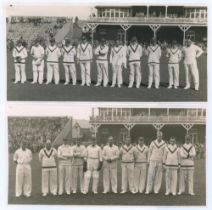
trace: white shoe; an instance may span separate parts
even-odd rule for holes
[[[82,83],[81,86],[85,86],[86,85]]]
[[[167,89],[171,89],[172,87],[170,84],[167,88]]]
[[[20,81],[15,81],[12,83],[16,84]],[[19,197],[20,197],[20,196],[19,195]]]
[[[90,84],[85,84],[89,87],[90,87]]]
[[[38,82],[34,81],[32,82],[30,83],[32,84],[36,84]]]
[[[117,191],[113,191],[114,195],[115,194],[119,193]]]
[[[82,191],[82,194],[87,194],[89,192]]]
[[[125,191],[121,191],[120,194],[125,194],[127,192]]]
[[[23,84],[27,81],[21,81],[21,84]]]
[[[115,85],[111,85],[111,87],[115,87]]]
[[[194,196],[196,194],[194,193],[189,193],[189,195]]]
[[[157,191],[155,191],[154,194],[159,194],[159,192]]]
[[[77,84],[75,83],[71,84],[74,86]]]
[[[106,194],[108,193],[108,191],[104,191],[101,193]]]
[[[183,192],[178,192],[177,195],[181,195],[182,193]]]
[[[200,89],[196,87],[195,86],[195,91],[198,91]]]
[[[190,88],[190,86],[185,86],[184,88],[185,90]]]
[[[25,195],[27,198],[32,197],[30,196],[32,195],[29,194]]]
[[[92,193],[97,194],[99,193],[95,191],[95,192]]]
[[[133,191],[130,192],[133,194],[135,194],[139,192]]]
[[[178,89],[178,86],[174,86],[174,89]]]
[[[130,85],[129,84],[128,88],[132,88],[134,86]]]
[[[151,86],[148,86],[147,89],[151,89]]]
[[[57,196],[57,193],[52,193],[53,196]],[[62,194],[61,193],[61,195],[62,195]]]
[[[159,89],[158,85],[157,87],[156,85],[155,89]]]
[[[168,192],[166,192],[165,195],[170,195],[170,193]]]
[[[47,193],[43,193],[42,196],[45,197],[47,196]]]
[[[121,88],[121,85],[118,85],[118,88]]]
[[[78,192],[74,191],[71,193],[75,194]]]
[[[72,193],[70,192],[66,192],[67,195],[70,195]]]
[[[65,81],[64,85],[68,85],[70,83],[66,82]]]
[[[148,192],[147,190],[145,193],[146,195],[150,193]]]
[[[141,88],[139,87],[141,86],[136,86],[137,89]]]
[[[44,83],[47,85],[51,83],[49,82]]]
[[[93,86],[96,86],[97,87],[101,85],[102,84],[98,83]]]
[[[176,196],[176,193],[172,193],[173,196]]]

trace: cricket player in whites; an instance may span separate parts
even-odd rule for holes
[[[92,144],[87,147],[85,153],[85,161],[87,161],[87,170],[84,175],[84,189],[83,194],[87,194],[88,193],[90,181],[90,180],[92,176],[92,192],[95,194],[99,193],[98,192],[99,173],[100,168],[101,170],[102,164],[102,151],[100,147],[96,144],[96,136],[94,135],[92,135]]]
[[[63,58],[63,64],[65,71],[65,81],[64,85],[68,85],[70,81],[70,76],[69,76],[71,73],[72,83],[74,85],[76,85],[77,78],[76,75],[76,68],[75,63],[76,51],[75,47],[71,45],[71,41],[70,39],[66,39],[65,41],[65,45],[63,46],[61,51]]]
[[[122,174],[122,189],[121,194],[123,194],[127,192],[128,185],[129,183],[129,188],[130,192],[134,194],[135,193],[134,184],[134,169],[135,153],[135,149],[133,145],[131,143],[131,137],[129,136],[128,135],[125,139],[124,144],[120,149],[121,164]]]
[[[186,183],[188,183],[188,193],[192,196],[196,194],[194,194],[193,185],[194,167],[194,158],[196,155],[195,147],[194,146],[191,142],[191,138],[190,135],[186,135],[185,138],[185,142],[180,149],[181,164],[179,180],[179,190],[178,195],[180,195],[185,192]]]
[[[141,63],[142,51],[142,47],[138,44],[137,39],[136,37],[132,37],[130,45],[127,48],[127,56],[130,70],[129,81],[129,88],[132,88],[134,83],[134,77],[136,81],[136,88],[139,88],[141,83]]]
[[[201,48],[196,45],[195,46],[189,38],[187,41],[186,39],[185,45],[182,50],[184,61],[185,74],[186,80],[186,85],[184,89],[190,89],[190,80],[192,76],[194,83],[194,87],[197,92],[199,89],[199,72],[196,59],[200,57],[202,55],[203,51]]]
[[[79,63],[81,71],[81,86],[85,86],[83,85],[87,84],[85,85],[90,86],[91,84],[91,80],[90,73],[91,63],[93,60],[93,50],[91,44],[89,44],[86,37],[84,36],[82,36],[82,42],[78,45],[77,50],[77,63]]]
[[[40,44],[40,40],[38,37],[35,41],[35,43],[33,47],[32,45],[31,51],[32,52],[30,52],[33,58],[32,63],[33,75],[33,79],[32,84],[37,84],[35,83],[39,82],[39,84],[43,84],[44,66],[44,57],[45,53],[44,49]]]
[[[177,192],[177,180],[178,172],[177,174],[178,169],[180,166],[180,151],[177,145],[176,146],[176,141],[175,137],[171,137],[169,141],[169,143],[165,148],[163,159],[163,165],[166,171],[166,191],[165,195],[169,195],[170,193],[175,196]]]
[[[20,197],[22,194],[27,197],[30,197],[31,195],[32,184],[31,167],[30,162],[31,164],[32,158],[32,151],[27,148],[26,147],[26,142],[24,141],[22,141],[19,149],[15,151],[13,159],[16,164],[16,184],[15,195],[16,197]]]
[[[126,54],[125,49],[120,43],[119,39],[116,39],[115,44],[112,48],[111,50],[110,57],[110,62],[112,66],[112,83],[111,87],[115,87],[116,83],[117,83],[120,89],[123,82],[122,73],[123,68],[126,68]]]
[[[57,153],[56,149],[52,147],[51,142],[50,140],[47,140],[45,146],[39,153],[39,161],[41,162],[42,168],[42,196],[47,196],[49,192],[49,188],[52,195],[57,195],[57,168],[56,163]]]
[[[179,85],[179,63],[182,57],[182,53],[180,49],[179,49],[177,45],[177,41],[173,40],[172,43],[171,47],[167,49],[166,55],[168,59],[168,66],[169,80],[169,84],[168,89],[171,89],[173,86],[174,84],[174,89],[177,89]]]
[[[52,38],[50,40],[50,45],[47,47],[46,52],[47,60],[46,58],[47,66],[47,79],[46,84],[48,84],[52,82],[54,76],[54,81],[57,86],[59,83],[60,78],[59,73],[59,59],[61,55],[61,53],[60,49],[56,46],[55,40],[56,39]]]
[[[148,170],[147,183],[146,190],[145,194],[149,194],[152,190],[153,187],[153,189],[155,194],[158,194],[161,187],[162,180],[163,166],[162,167],[164,151],[166,144],[163,139],[162,141],[163,133],[160,131],[158,131],[157,134],[157,139],[151,142],[150,146],[149,147],[148,160],[149,166]]]
[[[146,180],[147,168],[147,167],[148,147],[144,144],[144,140],[145,141],[143,137],[139,137],[138,139],[138,143],[135,147],[135,163],[134,176],[135,192],[138,193],[143,193],[145,189]]]
[[[157,44],[157,40],[154,38],[153,37],[150,43],[150,46],[147,47],[146,53],[148,57],[149,77],[148,75],[148,87],[146,88],[150,89],[152,87],[153,79],[154,79],[155,84],[155,88],[157,89],[159,88],[160,80],[160,65],[161,51],[161,47]]]
[[[12,54],[14,59],[15,73],[15,79],[14,83],[17,84],[15,83],[21,82],[22,84],[26,82],[27,78],[26,80],[25,63],[25,61],[27,57],[27,52],[26,48],[22,45],[22,41],[20,40],[18,40],[15,47],[14,48]]]
[[[73,151],[71,146],[68,143],[68,139],[66,138],[63,139],[63,143],[58,149],[59,168],[59,190],[58,194],[61,195],[63,194],[64,190],[64,185],[65,187],[65,191],[67,195],[70,195],[71,191],[72,178],[71,165],[73,155]],[[65,180],[65,184],[64,182]]]
[[[100,42],[100,43],[95,50],[94,54],[98,57],[96,58],[97,70],[97,82],[95,86],[100,86],[102,83],[103,80],[103,86],[106,87],[107,87],[109,79],[108,68],[108,54],[109,48],[106,44],[106,41],[103,37]]]
[[[117,193],[117,160],[119,157],[119,149],[115,144],[114,146],[114,141],[112,136],[109,136],[108,139],[108,143],[107,145],[103,147],[103,183],[104,189],[103,193],[105,194],[109,192],[110,190],[110,183],[111,185],[112,191],[113,193]]]
[[[77,139],[76,142],[76,143],[72,148],[73,152],[72,167],[72,178],[73,176],[72,188],[74,195],[77,191],[77,190],[78,176],[79,178],[80,190],[82,194],[83,192],[83,166],[85,153],[85,149],[86,149],[84,145],[81,145],[80,140],[81,139]]]

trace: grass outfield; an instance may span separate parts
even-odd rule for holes
[[[174,206],[178,205],[180,206],[193,205],[191,206],[200,205],[206,205],[206,197],[205,162],[204,160],[196,160],[195,165],[196,165],[194,181],[194,186],[195,196],[184,195],[178,196],[165,196],[165,184],[164,179],[162,185],[161,193],[156,195],[154,194],[144,195],[146,194],[114,194],[110,193],[105,195],[99,192],[103,192],[102,181],[102,172],[100,176],[99,190],[98,188],[99,193],[96,195],[89,193],[87,195],[79,194],[75,194],[53,197],[54,196],[41,197],[41,170],[37,154],[33,154],[32,169],[32,197],[28,198],[23,197],[19,198],[15,198],[15,165],[12,160],[12,155],[9,156],[9,187],[8,204],[31,204],[54,205],[151,205],[170,206]],[[121,173],[120,166],[119,164],[118,177],[118,191],[120,191],[121,179]]]
[[[161,79],[161,86],[159,90],[153,88],[150,90],[146,88],[148,79],[148,75],[147,58],[144,57],[142,63],[142,84],[139,89],[133,88],[131,89],[127,88],[128,84],[129,70],[124,70],[123,73],[124,84],[122,88],[100,87],[94,87],[93,85],[90,87],[85,86],[81,88],[80,84],[80,70],[78,65],[77,68],[77,73],[78,83],[75,87],[71,85],[67,86],[63,86],[64,78],[64,69],[61,63],[60,66],[60,77],[61,81],[59,85],[49,84],[51,85],[33,85],[29,83],[32,81],[32,70],[31,57],[27,58],[26,71],[28,82],[24,84],[13,84],[14,78],[14,66],[11,52],[8,52],[7,67],[7,96],[8,100],[17,101],[133,101],[137,102],[150,101],[154,102],[155,101],[207,101],[207,57],[204,53],[198,60],[200,79],[200,91],[194,91],[193,89],[183,90],[185,83],[185,77],[182,62],[180,65],[180,88],[177,90],[172,89],[172,90],[167,89],[168,77],[167,61],[163,57],[161,61],[160,73]],[[97,75],[95,62],[91,69],[91,74],[92,84],[95,84]],[[112,73],[110,68],[109,71],[110,85],[111,83]]]

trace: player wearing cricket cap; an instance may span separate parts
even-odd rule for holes
[[[30,197],[31,195],[32,185],[31,166],[30,164],[32,160],[32,154],[31,150],[26,147],[26,141],[22,140],[21,144],[19,149],[15,151],[13,159],[16,164],[16,180],[15,195],[16,197],[20,197],[22,194],[27,197]]]
[[[179,190],[178,195],[180,195],[185,192],[186,183],[189,183],[188,184],[188,192],[191,196],[195,195],[194,192],[193,186],[194,168],[194,158],[196,155],[196,151],[194,146],[191,142],[191,137],[190,135],[186,135],[185,138],[185,143],[181,146],[180,151],[181,164],[179,182]],[[187,179],[187,182],[186,181]]]
[[[127,48],[127,53],[128,61],[130,69],[129,82],[129,88],[132,88],[134,83],[134,78],[136,81],[136,88],[139,88],[141,83],[141,65],[142,49],[141,45],[138,44],[137,39],[136,37],[132,37],[130,45]]]
[[[46,58],[47,66],[47,79],[46,84],[48,84],[52,82],[53,78],[56,85],[58,85],[60,80],[59,71],[59,59],[61,55],[61,51],[60,50],[57,46],[54,38],[51,38],[50,40],[50,44],[47,48],[45,54],[46,52],[47,60]]]
[[[105,194],[109,192],[110,190],[110,183],[111,185],[112,191],[113,193],[117,193],[117,160],[119,157],[119,149],[114,143],[114,141],[113,136],[109,136],[108,139],[108,143],[107,145],[103,147],[103,183],[104,189],[103,193]]]
[[[98,192],[99,173],[99,172],[102,166],[102,151],[100,147],[96,144],[96,136],[94,135],[92,135],[92,143],[86,148],[85,155],[85,161],[87,161],[87,169],[84,175],[84,189],[83,193],[86,194],[87,194],[89,190],[89,186],[91,177],[92,177],[92,192],[95,194],[99,193]]]
[[[203,50],[201,48],[194,44],[192,42],[189,38],[187,41],[186,39],[185,45],[182,50],[183,58],[185,73],[186,85],[184,89],[189,89],[190,87],[190,80],[191,76],[193,78],[194,86],[194,87],[196,91],[199,90],[199,72],[197,62],[197,58],[198,58],[203,54]]]
[[[81,71],[81,86],[84,86],[86,84],[88,86],[92,85],[91,84],[91,79],[90,75],[91,67],[91,63],[93,60],[93,50],[91,44],[88,43],[87,39],[83,34],[81,43],[78,45],[77,50],[77,62],[79,63]]]
[[[15,73],[15,80],[14,82],[15,84],[19,82],[24,83],[26,82],[27,78],[26,79],[25,65],[26,59],[28,55],[27,56],[27,51],[25,47],[22,45],[22,41],[20,40],[19,39],[16,43],[16,45],[13,50],[12,54],[14,59]]]
[[[108,68],[108,56],[109,48],[106,44],[106,41],[103,37],[100,42],[100,43],[95,50],[94,54],[98,57],[96,57],[97,71],[97,82],[95,86],[100,86],[102,83],[103,80],[103,86],[106,87],[107,87],[109,79]]]
[[[56,164],[57,152],[55,148],[53,148],[50,140],[47,140],[45,144],[45,146],[39,153],[39,161],[41,162],[42,170],[42,196],[47,196],[49,192],[49,190],[52,195],[57,195],[57,168]]]
[[[65,39],[65,44],[62,48],[61,52],[63,57],[63,64],[65,71],[65,81],[64,85],[68,85],[70,81],[70,77],[69,74],[71,74],[72,84],[75,85],[76,85],[77,78],[76,73],[75,59],[76,55],[76,48],[72,45],[71,44],[71,40],[69,39]]]
[[[34,84],[38,82],[41,84],[43,83],[44,67],[44,56],[45,52],[43,47],[40,44],[40,38],[37,38],[35,41],[35,42],[31,49],[31,52],[30,52],[33,58],[32,62],[33,78],[32,84]]]

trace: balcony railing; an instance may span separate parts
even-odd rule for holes
[[[204,116],[107,116],[103,117],[97,116],[95,117],[90,117],[90,122],[93,123],[118,123],[116,124],[120,123],[121,124],[127,122],[140,124],[151,123],[168,123],[172,124],[179,123],[196,123],[205,124],[206,122],[206,117]]]
[[[88,20],[88,22],[93,23],[136,23],[158,23],[163,24],[161,23],[168,24],[173,24],[171,23],[180,24],[193,24],[197,23],[200,24],[207,24],[207,18],[185,18],[163,17],[89,17]]]

